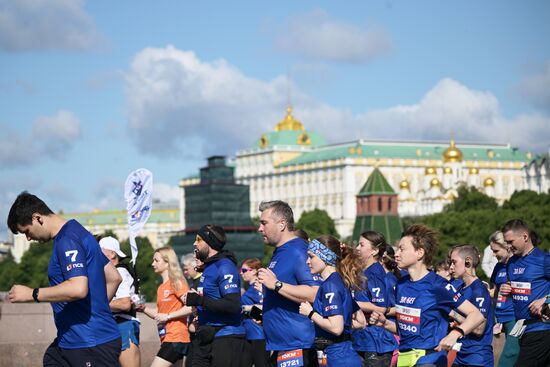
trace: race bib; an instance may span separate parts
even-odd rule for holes
[[[396,317],[398,325],[401,330],[410,332],[415,333],[419,333],[420,329],[420,325],[421,309],[396,305]]]
[[[517,282],[511,281],[512,294],[525,295],[530,295],[531,293],[531,283],[527,282]]]
[[[297,349],[290,351],[278,352],[277,361],[277,367],[294,367],[304,366],[303,355],[303,349]]]

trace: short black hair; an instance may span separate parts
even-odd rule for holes
[[[32,215],[36,213],[43,215],[50,215],[55,213],[38,197],[23,190],[17,197],[11,207],[8,215],[7,224],[13,234],[19,233],[17,226],[19,225],[24,226],[32,223]]]

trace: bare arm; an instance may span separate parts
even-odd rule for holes
[[[453,310],[449,313],[449,316],[462,326],[462,324],[465,320],[465,319],[462,315],[457,312]],[[487,320],[484,318],[482,323],[472,331],[472,333],[478,336],[480,336],[484,333]]]
[[[38,294],[38,300],[41,302],[70,302],[85,298],[88,293],[88,280],[87,276],[79,276],[70,278],[59,284],[51,287],[40,288]],[[28,302],[34,301],[33,300],[32,294],[34,289],[21,285],[14,285],[9,292],[8,297],[11,303]]]
[[[110,302],[115,295],[118,287],[122,281],[122,279],[115,266],[109,261],[104,267],[104,271],[106,283],[107,297]]]
[[[296,285],[292,285],[284,282],[282,287],[278,293],[284,297],[291,300],[296,303],[307,302],[314,302],[319,286]]]
[[[366,319],[364,314],[362,310],[357,310],[352,316],[352,328],[355,329],[362,329],[366,327]]]
[[[132,305],[131,298],[129,297],[123,297],[115,300],[112,300],[109,304],[109,306],[112,312],[121,312],[129,311],[132,309]]]
[[[369,324],[376,326],[380,326],[383,327],[387,330],[394,334],[397,334],[397,330],[396,323],[388,320],[384,315],[385,314],[374,311],[371,315],[369,320]]]
[[[371,302],[367,302],[357,301],[356,302],[359,306],[363,312],[370,313],[374,312],[375,311],[380,313],[384,313],[386,312],[386,308],[378,306],[377,306]]]

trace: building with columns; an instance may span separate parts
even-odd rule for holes
[[[363,139],[328,145],[323,137],[312,131],[306,130],[303,124],[294,117],[289,106],[286,116],[275,126],[274,131],[263,133],[252,147],[238,151],[233,161],[237,183],[250,185],[250,213],[252,217],[258,216],[258,206],[261,201],[278,199],[286,201],[293,207],[296,220],[305,211],[317,208],[326,210],[335,221],[339,233],[345,237],[351,235],[356,217],[356,196],[375,167],[379,169],[398,196],[398,211],[400,216],[416,216],[439,212],[457,196],[457,190],[460,185],[474,186],[501,202],[509,198],[514,191],[525,188],[525,166],[530,160],[530,154],[506,144],[481,144],[456,142],[452,139],[447,142],[425,142],[370,140]],[[185,202],[185,186],[196,184],[198,178],[188,178],[181,181],[181,202]],[[185,227],[184,208],[179,210]]]

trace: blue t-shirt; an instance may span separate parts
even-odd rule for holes
[[[249,318],[244,318],[243,323],[246,333],[246,340],[261,340],[265,339],[265,338],[262,326],[253,320]],[[263,302],[263,292],[256,290],[253,283],[252,283],[241,297],[241,306],[254,305],[261,305]]]
[[[492,345],[494,318],[492,304],[492,300],[488,291],[479,278],[466,287],[464,287],[459,290],[463,297],[478,308],[486,320],[486,324],[483,335],[479,336],[472,333],[457,341],[461,344],[461,349],[457,353],[455,364],[469,366],[476,366],[493,367],[494,362]]]
[[[512,291],[512,295],[515,314],[517,320],[524,319],[541,319],[537,316],[531,315],[528,307],[531,302],[544,297],[550,293],[550,253],[545,253],[536,247],[530,253],[522,257],[516,256],[512,256],[508,263],[508,276],[511,283]],[[550,323],[537,322],[526,326],[525,332],[539,331],[544,330],[550,330]]]
[[[357,304],[353,300],[350,290],[346,287],[341,277],[337,272],[333,272],[329,276],[321,285],[318,290],[313,306],[314,310],[324,317],[339,315],[343,316],[344,320],[344,327],[343,334],[351,334],[352,326],[352,319],[353,313],[359,309]],[[335,335],[326,331],[315,325],[315,330],[316,336],[322,337],[334,341]]]
[[[387,275],[381,263],[375,262],[368,267],[364,272],[367,282],[367,290],[355,293],[355,300],[361,302],[370,302],[377,306],[384,308],[391,307],[395,302],[395,297],[392,296],[394,302],[390,307],[390,298],[388,294],[387,283]],[[394,335],[380,326],[370,326],[364,329],[354,330],[353,335],[354,342],[353,345],[356,351],[361,351],[383,353],[392,352],[399,347]]]
[[[93,347],[120,338],[120,334],[111,312],[107,295],[104,267],[109,261],[103,254],[97,241],[84,227],[74,220],[67,221],[54,238],[53,252],[48,265],[48,276],[50,285],[55,286],[71,278],[79,276],[86,276],[88,280],[88,293],[85,298],[76,301],[51,303],[53,310],[55,323],[57,328],[57,343],[59,347],[69,349]]]
[[[497,296],[495,306],[495,314],[497,322],[504,323],[515,320],[513,301],[511,295],[507,296],[501,295],[499,290],[501,285],[507,282],[508,280],[507,272],[506,268],[507,268],[506,264],[498,262],[495,266],[493,272],[491,276],[490,282],[496,286]]]
[[[399,350],[415,348],[420,349],[434,349],[447,334],[449,315],[450,311],[459,307],[466,299],[456,292],[451,284],[445,279],[433,272],[429,272],[425,277],[413,282],[408,274],[398,281],[396,289],[396,308],[397,330],[400,337]]]
[[[229,294],[240,294],[240,276],[235,264],[228,257],[222,257],[219,260],[205,263],[205,267],[200,280],[197,291],[200,294],[211,299],[218,300]],[[225,313],[213,312],[202,306],[197,306],[199,325],[226,326],[215,334],[216,336],[235,335],[244,335],[245,331],[241,324],[241,315],[240,311],[236,313]]]
[[[292,301],[278,294],[272,290],[266,289],[264,296],[263,313],[263,324],[267,350],[284,351],[298,349],[311,348],[314,342],[315,332],[312,322],[306,317],[299,314],[299,304]],[[275,274],[278,280],[286,284],[315,286],[317,284],[306,263],[307,257],[307,243],[299,238],[294,238],[274,250],[269,267]]]

